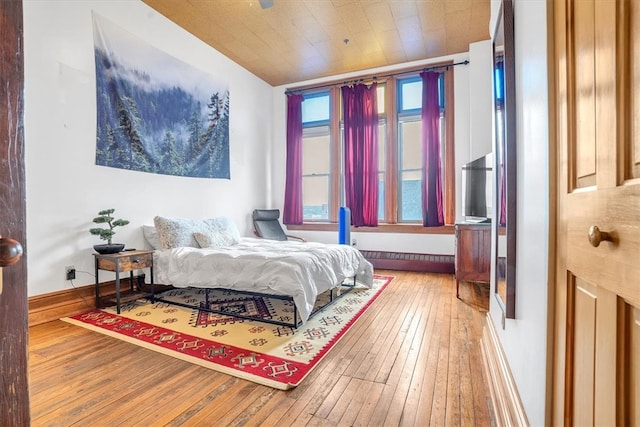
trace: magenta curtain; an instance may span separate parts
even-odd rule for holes
[[[373,83],[369,88],[363,84],[342,87],[343,116],[344,126],[344,172],[346,205],[351,211],[351,224],[356,227],[363,226],[378,226],[378,147],[377,135],[378,127],[377,98],[376,92],[377,83]]]
[[[302,108],[303,96],[299,94],[287,94],[287,124],[286,147],[286,172],[285,195],[283,214],[283,224],[303,224],[302,178],[302,137],[303,133],[302,120]]]
[[[422,95],[422,149],[423,153],[422,182],[422,196],[423,226],[427,227],[440,226],[444,225],[440,151],[440,111],[438,89],[439,72],[421,72],[423,86]]]

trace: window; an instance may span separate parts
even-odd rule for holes
[[[380,226],[395,224],[422,224],[422,157],[421,126],[422,82],[419,76],[421,69],[412,74],[408,72],[397,78],[391,77],[379,82],[377,92],[379,121],[378,134],[379,156],[379,171],[378,218]],[[304,92],[303,111],[303,217],[305,222],[337,222],[338,208],[343,202],[342,173],[342,124],[340,91],[337,84],[333,89]],[[445,103],[453,106],[452,69],[441,72],[439,83],[439,93],[441,136],[441,156],[443,176],[443,199],[445,203],[445,224],[452,224],[455,217],[454,197],[453,144],[452,128],[445,113]],[[451,83],[447,85],[447,78]]]
[[[385,102],[386,84],[379,84],[377,90],[377,107],[379,123],[378,126],[378,221],[383,223],[386,219],[385,187],[386,179],[386,163],[387,159],[386,152],[386,134],[387,134]]]
[[[419,75],[398,80],[398,105],[397,109],[398,131],[398,157],[399,161],[398,168],[398,222],[414,222],[421,221],[422,215],[422,205],[421,176],[422,162],[421,129],[422,83]]]
[[[330,209],[334,209],[331,203],[331,161],[330,92],[326,91],[312,94],[306,94],[302,103],[303,137],[302,146],[302,180],[303,220],[308,221],[328,221]]]
[[[398,157],[399,161],[398,168],[398,211],[397,216],[398,222],[422,222],[422,193],[421,189],[422,175],[422,151],[421,128],[422,96],[422,80],[418,75],[404,78],[398,79],[398,103],[397,110],[398,132]],[[444,78],[441,73],[439,81],[440,127],[441,131],[440,140],[441,148],[445,146],[443,92],[444,87],[442,83]],[[441,160],[445,157],[441,153]]]

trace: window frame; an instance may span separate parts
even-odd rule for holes
[[[389,232],[398,233],[453,234],[455,218],[455,162],[454,81],[452,61],[443,63],[431,64],[426,67],[439,69],[443,74],[445,113],[444,117],[445,129],[444,157],[442,161],[443,175],[444,227],[423,227],[422,223],[410,222],[398,222],[398,174],[399,170],[398,155],[398,101],[397,80],[413,72],[420,73],[424,67],[399,70],[392,75],[378,78],[372,75],[360,76],[357,81],[367,83],[376,81],[385,83],[385,114],[386,118],[385,171],[385,222],[380,222],[377,227],[360,227],[357,232]],[[337,227],[339,207],[343,198],[341,167],[342,157],[341,153],[342,139],[340,128],[342,119],[340,87],[345,81],[337,81],[325,85],[330,91],[330,125],[331,167],[329,211],[329,222],[305,220],[302,225],[289,225],[288,229],[295,230],[336,231]],[[317,91],[317,87],[297,87],[295,91],[311,93]]]

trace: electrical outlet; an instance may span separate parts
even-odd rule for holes
[[[76,270],[74,266],[67,266],[66,268],[65,266],[66,280],[74,280],[76,277]]]
[[[353,247],[357,246],[357,239],[353,238],[352,241],[352,246],[355,246]]]

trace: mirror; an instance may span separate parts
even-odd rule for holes
[[[515,83],[515,61],[513,17],[513,7],[512,0],[503,0],[498,16],[493,42],[495,68],[494,75],[494,147],[496,170],[495,176],[496,202],[494,206],[494,239],[496,243],[495,262],[495,296],[506,318],[515,318],[516,272],[516,156]]]

